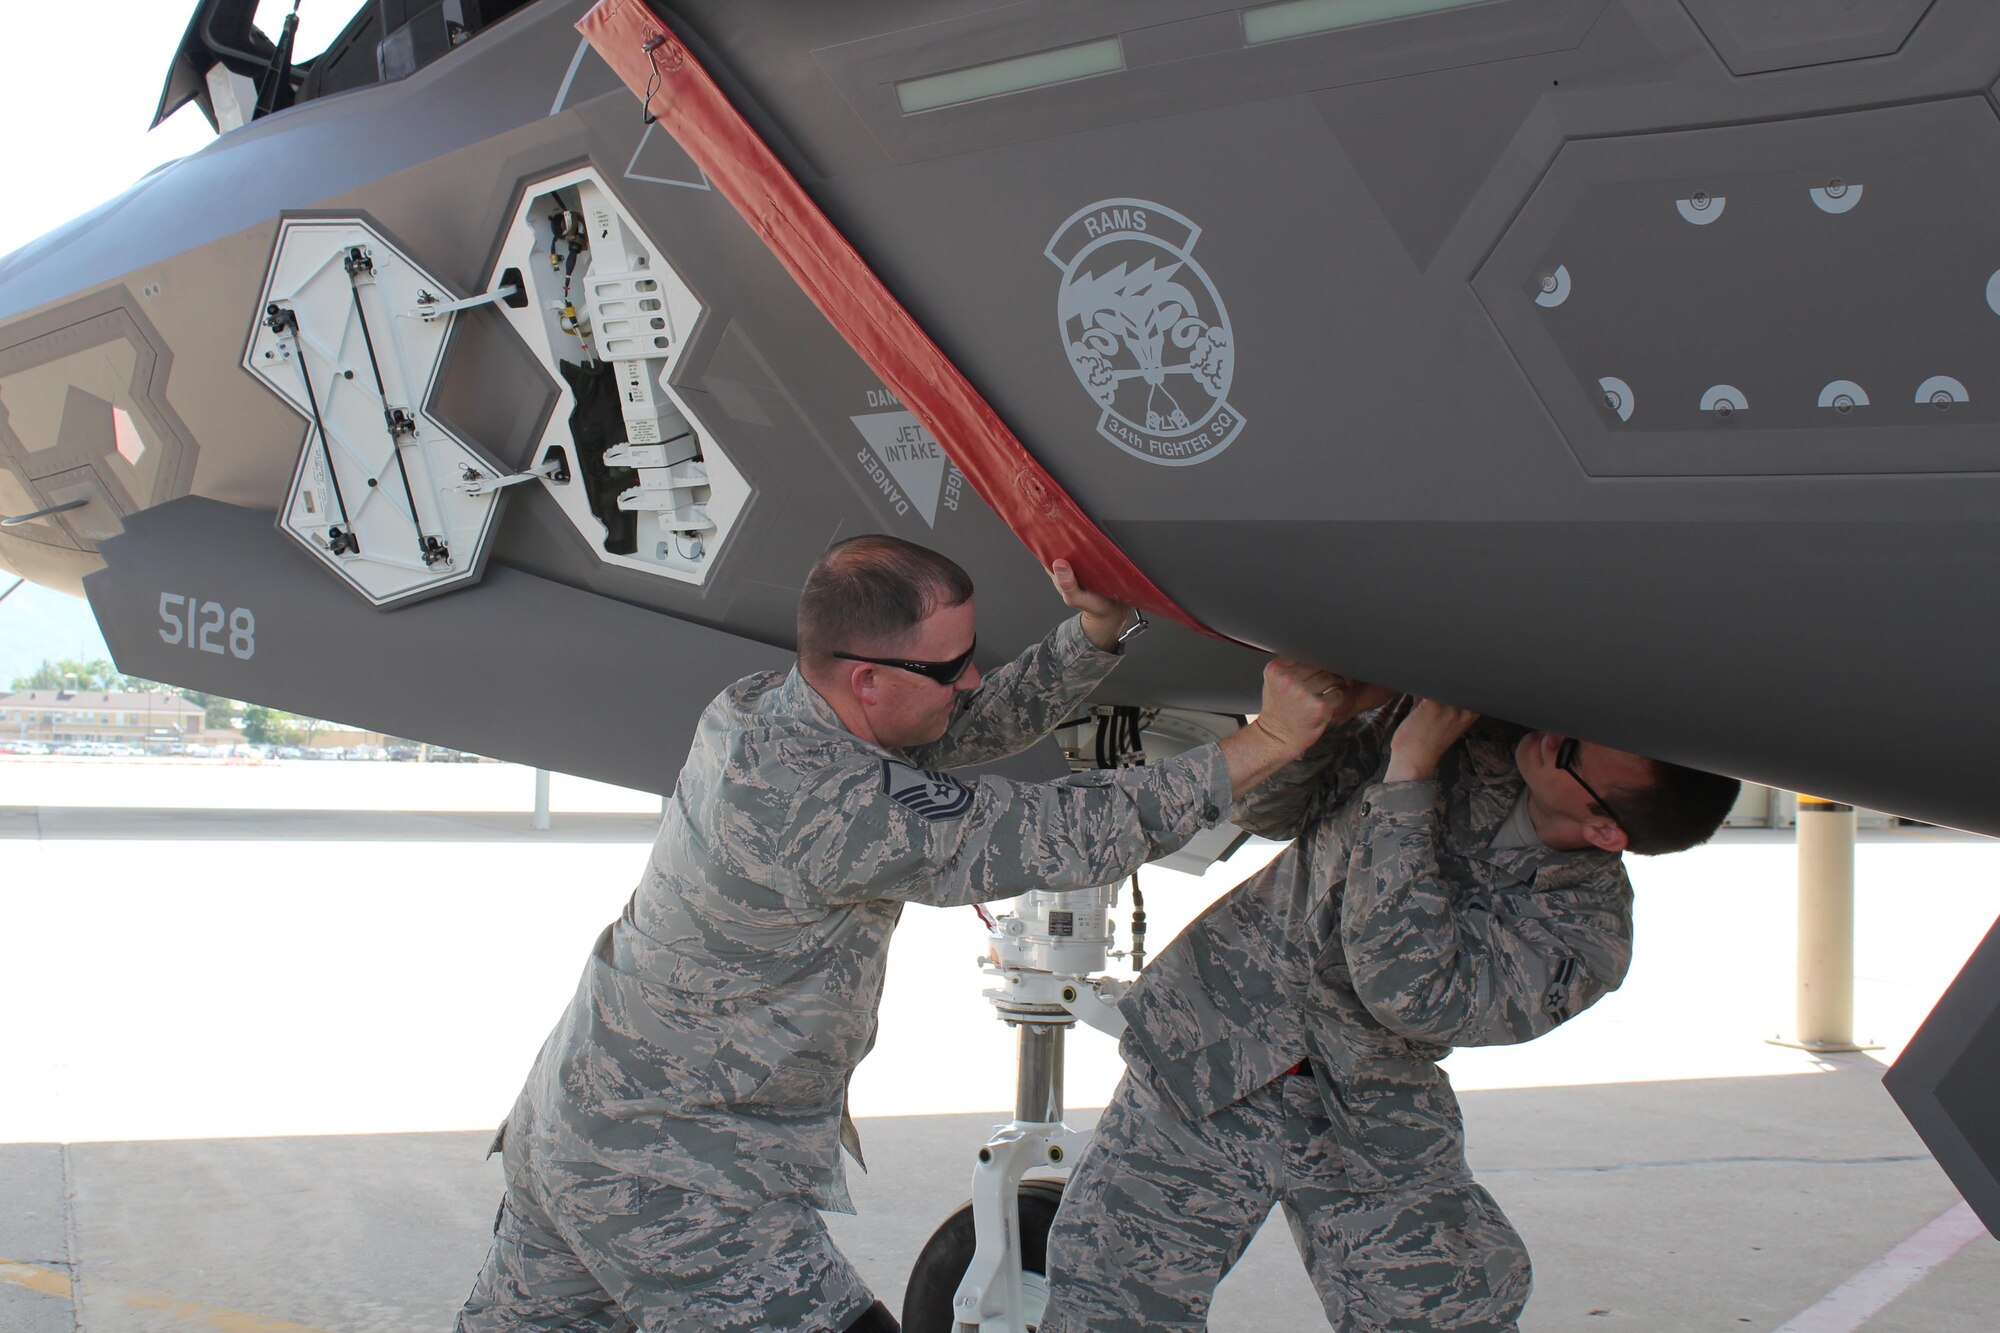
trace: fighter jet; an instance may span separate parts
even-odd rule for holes
[[[1733,4],[1728,0],[888,0],[866,5],[705,0],[377,0],[312,58],[256,26],[252,0],[202,0],[168,71],[159,114],[196,102],[219,137],[0,263],[0,565],[88,597],[125,672],[638,787],[668,785],[699,706],[733,677],[786,660],[798,580],[831,539],[884,530],[945,550],[973,573],[994,654],[1041,633],[1050,609],[1038,563],[1060,555],[1157,622],[1104,700],[1191,715],[1252,709],[1262,652],[1275,651],[1522,723],[1941,824],[2000,834],[1991,770],[2000,739],[1990,663],[2000,659],[2000,8],[1980,0]]]
[[[674,36],[655,52],[590,46],[581,0],[369,3],[312,59],[254,26],[250,0],[206,0],[169,67],[160,115],[193,100],[222,133],[105,206],[0,261],[0,513],[0,561],[36,581],[89,592],[121,665],[133,673],[641,786],[670,781],[672,744],[715,685],[785,654],[796,582],[828,539],[882,529],[937,545],[975,574],[992,644],[1028,639],[1046,613],[1035,557],[1062,554],[1145,603],[1160,627],[1112,686],[1119,702],[1233,712],[1253,706],[1259,650],[1278,650],[1522,722],[1957,827],[2000,832],[1986,769],[2000,738],[1986,667],[1998,649],[1992,429],[2000,416],[2000,126],[2000,13],[1968,1],[1742,8],[1715,0],[1291,0],[1287,3],[623,5]],[[700,73],[713,104],[690,112],[678,70]],[[845,263],[801,276],[797,255]]]

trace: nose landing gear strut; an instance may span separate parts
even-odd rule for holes
[[[1035,891],[1021,897],[1015,914],[1001,917],[991,929],[992,950],[983,966],[999,983],[985,992],[1002,1019],[1019,1030],[1015,1118],[998,1128],[977,1153],[970,1201],[945,1220],[920,1253],[907,1287],[902,1319],[905,1333],[1032,1333],[1047,1301],[1046,1239],[1064,1188],[1062,1178],[1028,1177],[1030,1171],[1068,1168],[1090,1137],[1063,1124],[1064,1049],[1068,1032],[1079,1020],[1116,1038],[1125,1024],[1115,1005],[1127,983],[1094,974],[1105,966],[1111,941],[1108,909],[1115,905],[1116,887],[1058,894]]]

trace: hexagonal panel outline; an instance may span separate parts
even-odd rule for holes
[[[704,583],[753,493],[710,427],[670,382],[705,311],[699,297],[596,169],[585,167],[525,183],[494,264],[490,286],[519,276],[528,288],[526,303],[497,307],[558,386],[557,400],[533,457],[543,488],[594,555],[603,563],[697,585]],[[572,419],[579,414],[578,374],[605,375],[607,368],[621,411],[595,424],[621,433],[613,444],[580,440]]]
[[[423,307],[451,303],[454,294],[363,217],[313,217],[282,221],[244,353],[243,366],[302,416],[307,429],[277,525],[345,583],[376,606],[400,604],[478,579],[490,546],[499,496],[472,485],[503,470],[430,414],[427,407],[456,316],[430,317]]]
[[[72,498],[80,468],[95,474],[93,494],[108,507],[93,518],[78,513],[54,516],[9,531],[16,538],[86,551],[95,550],[94,531],[115,529],[118,516],[174,497],[184,491],[198,449],[164,396],[172,357],[122,286],[92,294],[8,330],[14,339],[0,350],[0,461],[31,510]]]
[[[1824,0],[1762,0],[1753,6],[1738,0],[1681,0],[1682,5],[1733,74],[1750,75],[1892,54],[1900,49],[1933,5],[1935,0],[1873,0],[1865,6],[1836,6]]]
[[[1931,103],[1721,128],[1568,142],[1473,280],[1474,289],[1587,472],[1599,475],[1839,474],[2000,470],[2000,373],[2000,310],[1986,292],[2000,270],[2000,118],[1985,98],[1960,97]]]

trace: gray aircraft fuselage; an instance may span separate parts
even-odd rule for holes
[[[1105,700],[1227,712],[1254,708],[1260,648],[1570,735],[1961,828],[2000,834],[1993,669],[2000,638],[2000,7],[1984,1],[1412,0],[1353,26],[1332,6],[1141,0],[842,4],[689,0],[654,6],[804,190],[1064,492],[1211,638],[1165,624],[1136,646]],[[137,675],[656,790],[669,789],[696,712],[729,679],[787,661],[797,586],[818,552],[841,535],[884,530],[941,548],[972,572],[993,659],[1042,633],[1058,609],[1035,562],[938,440],[807,299],[760,235],[575,33],[583,0],[542,0],[448,41],[358,15],[347,44],[293,81],[296,98],[0,262],[0,514],[56,511],[0,531],[0,566],[89,596],[122,669]],[[168,91],[216,115],[259,90],[239,65],[183,50]],[[1991,982],[1979,983],[1958,1022],[1990,1045]],[[510,299],[425,314],[511,286]]]
[[[1049,472],[1171,598],[1221,634],[1486,711],[1686,762],[1968,828],[2000,830],[1986,770],[2000,733],[1991,699],[1999,358],[2000,186],[2000,15],[1983,3],[1885,4],[1830,20],[1816,5],[1735,7],[1681,0],[1496,0],[1282,40],[1250,42],[1243,10],[1211,4],[678,5],[670,16],[826,212]],[[1020,545],[951,467],[890,468],[861,420],[902,406],[805,300],[747,225],[573,33],[583,4],[544,0],[412,74],[268,114],[0,263],[0,476],[9,513],[82,496],[90,505],[0,534],[0,558],[33,579],[73,589],[130,520],[186,495],[272,514],[300,456],[307,423],[240,364],[282,218],[360,217],[461,298],[486,290],[505,227],[533,181],[590,164],[702,303],[671,384],[742,475],[750,496],[697,587],[606,563],[536,484],[507,494],[481,562],[782,650],[801,571],[838,534],[884,529],[940,546],[975,574],[990,644],[1025,641],[1055,609]],[[385,690],[444,739],[534,762],[632,777],[616,748],[642,675],[647,698],[705,697],[735,667],[701,658],[665,672],[555,622],[534,627],[572,654],[552,750],[519,729],[506,662],[435,659],[428,683],[354,664],[395,661],[421,604],[322,633],[307,604],[344,590],[305,561],[258,557],[258,598],[295,600],[304,675],[159,643],[159,592],[219,601],[248,557],[192,518],[161,537],[210,584],[167,588],[135,566],[105,627],[128,670],[365,723]],[[428,406],[500,468],[529,467],[559,390],[495,310],[460,313]],[[1233,710],[1255,706],[1253,653],[1162,629],[1114,682],[1121,700]],[[1110,39],[1122,64],[1111,72],[905,113],[897,85]],[[121,406],[150,446],[136,466],[120,454],[105,405]],[[1187,347],[1142,325],[1163,309],[1201,324]]]
[[[2000,15],[1977,3],[1879,5],[1832,22],[1813,5],[1733,7],[1672,0],[1494,0],[1283,40],[1250,42],[1242,10],[1210,4],[677,6],[672,16],[834,222],[1055,478],[1173,599],[1222,634],[1478,708],[1658,755],[1967,827],[2000,830],[1986,772],[1994,741],[1995,450],[2000,178]],[[0,556],[31,578],[73,588],[128,519],[185,495],[274,512],[307,424],[238,364],[281,218],[359,216],[460,296],[484,291],[503,229],[531,181],[591,163],[701,301],[672,382],[743,475],[751,496],[698,588],[605,564],[531,486],[506,497],[489,558],[564,587],[781,648],[800,571],[837,534],[882,528],[957,555],[981,582],[990,643],[1025,640],[1054,609],[1015,540],[948,467],[895,474],[857,420],[901,406],[796,290],[753,233],[570,30],[583,5],[550,1],[513,15],[408,77],[306,102],[243,127],[0,264],[0,448],[13,512],[79,494],[92,505],[0,535]],[[431,411],[501,467],[525,467],[557,392],[492,308],[462,313],[431,395]],[[1239,709],[1254,701],[1253,655],[1167,630],[1117,678],[1121,698]],[[1112,72],[905,113],[898,84],[1111,39],[1122,63]],[[243,661],[132,657],[158,620],[140,595],[138,634],[107,625],[128,667],[249,697],[309,708],[320,686]],[[415,606],[321,644],[326,671],[394,652]],[[511,694],[505,663],[438,664],[460,697]],[[645,670],[553,623],[581,672]],[[136,465],[120,455],[103,403],[122,404],[150,445]],[[1199,322],[1196,346],[1140,326],[1163,310]],[[533,760],[530,747],[451,726],[455,738]],[[648,671],[650,690],[705,693],[716,672],[669,682]],[[366,693],[337,693],[355,721],[369,721]],[[584,713],[586,687],[548,683]]]

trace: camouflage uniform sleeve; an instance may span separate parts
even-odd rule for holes
[[[1116,654],[1099,650],[1082,630],[1080,616],[1072,616],[1015,660],[986,675],[979,689],[966,694],[943,739],[911,750],[912,763],[923,769],[965,766],[990,761],[1019,752],[1056,729],[1122,659]]]
[[[1231,808],[1230,822],[1250,832],[1277,839],[1294,838],[1325,811],[1336,809],[1376,772],[1400,704],[1393,703],[1361,715],[1344,726],[1327,731],[1306,753],[1246,794]]]
[[[1575,1016],[1621,982],[1630,960],[1629,890],[1615,860],[1608,872],[1532,893],[1532,912],[1497,895],[1491,902],[1446,878],[1439,864],[1439,785],[1435,780],[1380,784],[1365,797],[1363,828],[1350,861],[1339,925],[1354,989],[1374,1017],[1405,1037],[1456,1045],[1502,1045],[1531,1040]]]
[[[1053,783],[1021,783],[984,775],[972,784],[886,760],[871,768],[847,764],[802,797],[793,822],[795,834],[779,859],[795,871],[805,892],[835,903],[883,899],[951,906],[1010,897],[1031,889],[1064,890],[1108,884],[1181,847],[1196,833],[1222,821],[1231,788],[1220,747],[1210,744],[1161,764],[1077,774]]]

